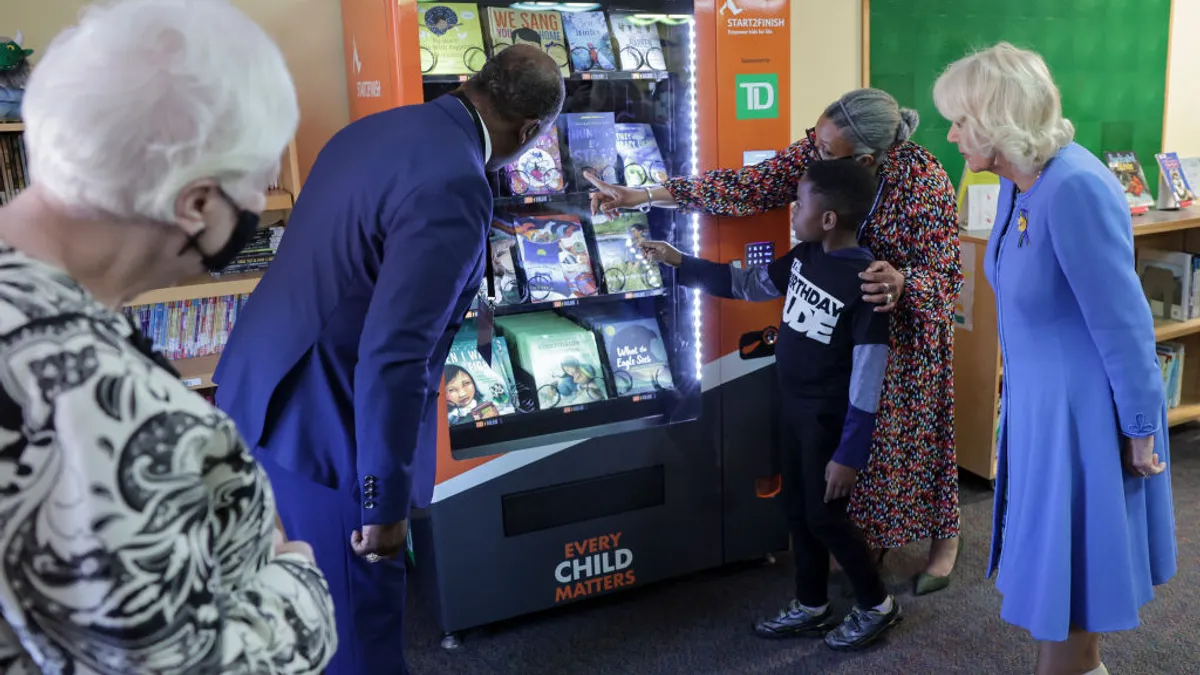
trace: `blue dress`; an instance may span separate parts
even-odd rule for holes
[[[1002,181],[997,221],[988,245],[984,271],[995,292],[1004,375],[999,461],[989,577],[999,569],[997,585],[1004,597],[1001,618],[1030,631],[1035,640],[1063,641],[1072,626],[1092,632],[1126,631],[1139,625],[1139,608],[1153,597],[1152,587],[1167,582],[1176,572],[1176,548],[1170,479],[1165,400],[1151,314],[1135,271],[1131,217],[1119,182],[1097,158],[1076,143],[1061,150],[1028,192],[1018,194],[1012,182]],[[1155,436],[1155,450],[1169,470],[1152,478],[1133,477],[1123,470],[1121,436]]]

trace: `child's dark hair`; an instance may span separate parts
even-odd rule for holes
[[[812,193],[822,199],[824,208],[837,214],[839,227],[857,230],[869,214],[876,195],[877,183],[873,172],[853,158],[832,159],[808,163],[804,177],[810,183]]]

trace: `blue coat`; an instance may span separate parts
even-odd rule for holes
[[[997,223],[989,242],[984,270],[996,294],[1004,379],[995,516],[989,575],[999,569],[997,584],[1004,598],[1001,618],[1029,630],[1036,640],[1065,640],[1072,625],[1094,633],[1136,628],[1139,608],[1153,597],[1152,586],[1167,582],[1176,572],[1176,547],[1169,471],[1149,479],[1128,475],[1121,466],[1122,436],[1153,436],[1159,457],[1170,465],[1164,389],[1156,351],[1152,316],[1135,271],[1131,218],[1120,184],[1102,163],[1082,147],[1072,143],[1053,159],[1031,190],[1016,197],[1009,226],[1004,228],[1015,191],[1012,182],[1002,182]],[[1024,237],[1018,226],[1023,213],[1028,221]]]
[[[275,260],[239,316],[216,372],[218,405],[234,418],[247,441],[280,465],[322,485],[350,491],[361,501],[363,524],[383,524],[407,518],[411,506],[427,506],[432,494],[435,468],[437,397],[447,352],[481,280],[492,205],[481,139],[471,115],[459,100],[446,96],[425,104],[394,109],[358,120],[337,133],[320,153],[292,213]]]

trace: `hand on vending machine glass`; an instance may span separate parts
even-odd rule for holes
[[[652,241],[641,241],[639,247],[643,256],[649,261],[660,263],[673,267],[677,267],[681,265],[682,261],[682,253],[677,249],[665,241]]]
[[[592,213],[610,215],[622,209],[629,210],[640,208],[647,203],[650,194],[644,189],[635,189],[624,186],[612,184],[602,180],[592,172],[586,170],[583,174],[585,179],[589,181],[596,190],[589,195]]]

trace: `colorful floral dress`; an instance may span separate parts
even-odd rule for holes
[[[861,244],[881,260],[887,261],[906,277],[905,288],[891,319],[891,352],[869,465],[861,474],[849,508],[873,547],[893,548],[924,539],[957,537],[959,527],[958,478],[954,431],[953,350],[953,310],[962,283],[955,192],[943,166],[925,149],[911,142],[894,146],[880,169],[881,197],[863,232]],[[808,162],[817,159],[810,142],[805,138],[765,162],[741,169],[712,171],[698,177],[675,178],[664,184],[680,207],[720,216],[749,216],[789,205]]]

